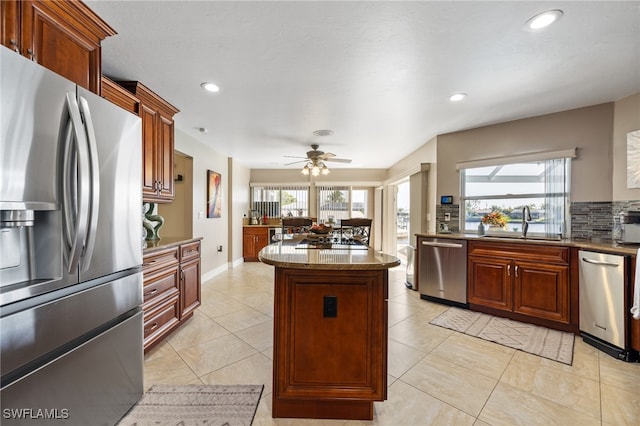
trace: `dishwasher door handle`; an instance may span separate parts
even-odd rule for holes
[[[618,264],[609,262],[601,261],[594,260],[583,257],[582,260],[584,262],[596,265],[603,266],[617,267],[620,265]]]
[[[451,243],[431,242],[427,241],[423,241],[421,245],[433,247],[450,248],[463,248],[463,244]]]

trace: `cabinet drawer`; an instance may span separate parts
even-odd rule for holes
[[[268,232],[269,228],[268,227],[258,226],[252,227],[248,227],[244,226],[243,231],[244,235],[263,235],[268,236]]]
[[[143,288],[143,304],[148,304],[152,299],[165,297],[165,293],[173,289],[179,290],[179,265],[175,265],[168,268],[159,270],[151,274],[145,274]]]
[[[185,244],[180,246],[180,258],[182,262],[195,258],[200,257],[200,248],[201,246],[199,241],[191,243]]]
[[[143,271],[146,275],[147,273],[158,269],[176,264],[178,264],[179,260],[179,251],[178,247],[174,247],[166,249],[143,255]]]
[[[528,260],[543,263],[553,263],[568,264],[569,260],[569,247],[536,244],[514,243],[490,242],[482,242],[470,241],[468,247],[468,254],[478,256],[486,256],[494,258],[499,257],[508,258],[516,260]]]
[[[145,349],[152,344],[158,339],[162,338],[165,333],[179,323],[179,295],[177,291],[175,294],[165,300],[158,306],[144,313],[144,343]]]

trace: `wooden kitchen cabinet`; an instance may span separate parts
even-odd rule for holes
[[[139,106],[140,102],[133,94],[105,76],[102,76],[101,91],[101,96],[113,103],[126,110],[137,115],[139,114]]]
[[[180,290],[180,278],[179,251],[177,247],[173,247],[143,255],[143,294],[144,348],[145,352],[161,340],[178,326],[180,322],[180,308],[179,304]]]
[[[201,272],[200,249],[200,241],[191,243],[180,246],[181,258],[180,268],[181,270],[180,292],[181,296],[180,305],[180,317],[181,321],[187,319],[192,316],[194,311],[201,303]]]
[[[89,90],[100,95],[101,77],[101,43],[105,38],[117,34],[113,29],[81,1],[30,1],[4,0],[0,2],[1,24],[0,35],[2,44]]]
[[[173,116],[180,111],[138,81],[118,81],[117,83],[133,94],[139,100],[138,113],[142,120],[142,143],[143,167],[142,176],[143,202],[167,203],[173,201],[174,195],[174,177],[173,173],[174,159],[174,125]]]
[[[269,244],[269,228],[264,226],[245,226],[243,229],[243,256],[245,262],[259,261],[258,256],[259,251]]]
[[[468,268],[468,301],[471,309],[572,332],[577,331],[578,326],[571,311],[571,294],[578,291],[572,288],[570,277],[570,251],[568,247],[548,246],[537,244],[517,244],[471,241],[469,245]]]
[[[183,242],[178,241],[174,243],[145,253],[143,257],[143,302],[142,306],[144,319],[144,352],[149,350],[193,315],[194,310],[201,304],[201,269],[200,240]]]
[[[387,396],[388,288],[388,270],[333,270],[293,269],[276,267],[275,273],[272,417],[352,419],[369,420],[373,419],[373,401],[384,401]]]

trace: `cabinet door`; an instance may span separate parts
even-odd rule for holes
[[[252,234],[243,234],[243,256],[246,261],[256,260],[257,256],[256,243],[256,236]]]
[[[565,265],[543,264],[519,261],[515,262],[514,275],[514,312],[565,323],[570,323],[569,306],[569,267]]]
[[[20,53],[19,43],[20,37],[19,29],[20,17],[20,11],[19,2],[16,0],[2,0],[0,3],[0,31],[1,43],[5,46],[19,53]]]
[[[265,233],[257,236],[255,252],[256,252],[256,258],[260,250],[261,250],[269,244],[268,237],[268,230],[269,229],[265,228]]]
[[[101,40],[116,33],[108,25],[98,18],[87,6],[80,2],[25,1],[21,1],[21,39],[20,43],[22,54],[51,70],[95,93],[100,94],[101,70],[101,51],[100,46]]]
[[[157,143],[157,166],[156,176],[158,183],[158,197],[162,199],[173,200],[174,196],[173,170],[174,158],[174,124],[173,120],[159,113],[158,118],[158,123],[159,127],[158,132],[159,137]]]
[[[157,182],[156,171],[157,167],[156,148],[157,112],[144,104],[140,104],[140,116],[142,120],[142,149],[143,160],[142,181],[143,197],[146,202],[148,197],[154,198],[157,193]]]
[[[470,304],[476,304],[503,310],[508,311],[512,311],[512,285],[511,276],[513,267],[511,259],[495,258],[490,258],[475,256],[468,256],[468,300]]]
[[[180,292],[181,296],[181,311],[180,320],[182,320],[191,314],[201,303],[201,289],[200,258],[190,261],[181,265],[181,288]]]

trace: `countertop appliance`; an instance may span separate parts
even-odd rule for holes
[[[620,242],[628,244],[640,244],[640,211],[629,211],[623,213],[620,215],[621,229]]]
[[[625,347],[624,275],[624,268],[625,260],[624,256],[615,255],[579,250],[579,294],[580,330],[585,342],[619,359],[629,360],[629,354]]]
[[[418,258],[418,289],[422,299],[463,307],[468,307],[467,296],[467,240],[428,238],[418,238],[417,254]]]
[[[142,272],[141,122],[139,118],[3,46],[0,50],[0,84],[2,116],[0,131],[0,249],[2,253],[0,264],[0,401],[3,425],[24,424],[115,424],[143,394]]]

